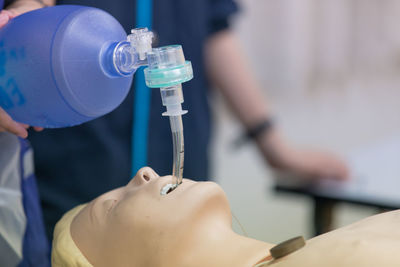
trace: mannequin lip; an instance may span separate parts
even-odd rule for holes
[[[181,184],[180,184],[172,189],[166,187],[176,186],[175,185],[175,183],[171,180],[165,183],[165,180],[161,187],[159,192],[161,196],[166,196],[176,191],[177,192],[182,190],[182,189],[187,187],[187,185],[192,184],[185,179],[183,179]],[[163,191],[168,192],[168,193],[163,194]]]
[[[186,191],[188,189],[194,184],[197,184],[198,182],[193,181],[185,179],[183,179],[181,184],[173,190],[171,191],[167,194],[162,194],[163,189],[168,185],[174,185],[174,183],[172,179],[167,179],[169,180],[163,180],[165,181],[160,180],[160,184],[158,190],[158,191],[161,196],[167,196],[171,194],[179,194],[178,192]]]
[[[168,184],[163,185],[160,191],[160,194],[163,195],[167,195],[171,193],[177,189],[180,185],[176,186],[177,185],[170,183],[166,183]]]

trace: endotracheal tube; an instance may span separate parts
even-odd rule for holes
[[[172,174],[175,180],[175,185],[177,186],[182,183],[184,160],[184,141],[183,132],[182,115],[188,112],[183,110],[182,109],[181,104],[183,101],[182,87],[180,83],[179,85],[168,87],[160,88],[163,104],[168,110],[161,115],[165,116],[169,116],[172,135],[173,143],[173,169]]]
[[[188,111],[182,110],[182,104],[184,101],[181,83],[188,81],[193,78],[193,70],[190,62],[185,60],[181,45],[174,45],[159,48],[154,48],[151,52],[147,53],[148,67],[144,70],[146,83],[148,87],[155,88],[160,88],[160,91],[163,105],[166,107],[166,111],[161,115],[169,116],[173,142],[173,169],[172,173],[175,180],[174,184],[167,185],[161,192],[166,194],[182,183],[184,160],[184,143],[182,117]]]
[[[174,150],[173,151],[173,176],[177,179],[175,184],[178,185],[182,183],[183,174],[184,158],[184,138],[183,133],[182,116],[171,116],[170,119],[173,143]],[[177,129],[172,129],[175,128]]]

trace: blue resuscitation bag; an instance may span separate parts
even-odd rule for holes
[[[126,40],[127,36],[123,28],[117,20],[109,14],[97,8],[67,5],[39,9],[21,15],[11,20],[5,27],[0,30],[0,105],[14,120],[34,126],[53,128],[77,125],[108,113],[115,109],[124,99],[129,91],[133,75],[123,76],[112,73],[113,55],[110,51],[115,43]]]
[[[38,192],[34,175],[33,160],[33,153],[27,141],[8,133],[0,132],[0,240],[0,266],[41,266],[45,267],[50,266],[49,243],[46,237],[44,227],[40,205]]]

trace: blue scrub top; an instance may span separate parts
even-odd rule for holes
[[[39,133],[30,133],[30,140],[35,150],[35,164],[45,221],[47,226],[47,233],[51,236],[55,224],[64,213],[76,205],[86,202],[109,190],[125,185],[130,180],[131,162],[131,140],[133,101],[133,88],[124,102],[114,111],[101,118],[79,126],[62,129],[49,129]],[[195,79],[183,84],[184,101],[183,108],[190,112],[183,116],[185,143],[185,156],[184,177],[202,180],[208,179],[208,147],[210,136],[210,113],[208,101],[208,84],[203,61],[203,45],[210,35],[228,27],[228,18],[238,10],[233,0],[154,0],[153,21],[153,29],[157,36],[157,46],[181,44],[187,59],[192,61]],[[164,109],[161,102],[159,89],[152,89],[150,114],[148,148],[148,165],[161,175],[172,174],[172,140],[168,118],[160,116]],[[56,4],[74,4],[92,6],[105,10],[115,17],[123,26],[128,34],[135,25],[136,1],[118,0],[83,0],[79,1],[63,0]]]

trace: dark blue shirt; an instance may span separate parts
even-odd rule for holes
[[[131,140],[134,87],[124,102],[114,111],[103,117],[82,125],[70,128],[46,130],[40,133],[32,133],[30,139],[35,151],[35,167],[48,234],[52,233],[53,226],[66,211],[79,204],[90,200],[107,191],[126,184],[130,180],[131,164]],[[227,27],[229,16],[238,9],[232,0],[154,0],[153,21],[153,29],[158,37],[158,46],[174,44],[182,44],[186,59],[193,61],[194,79],[183,84],[184,101],[183,108],[189,111],[183,118],[185,145],[185,156],[184,177],[203,180],[208,179],[208,147],[210,136],[210,114],[208,102],[208,84],[203,61],[203,45],[210,35]],[[148,165],[161,175],[172,174],[172,140],[168,118],[160,116],[164,109],[161,103],[160,92],[156,89],[152,89],[148,147]],[[127,33],[134,27],[136,1],[118,0],[113,1],[105,0],[62,0],[57,4],[74,4],[92,6],[105,10],[115,17],[123,26]]]

